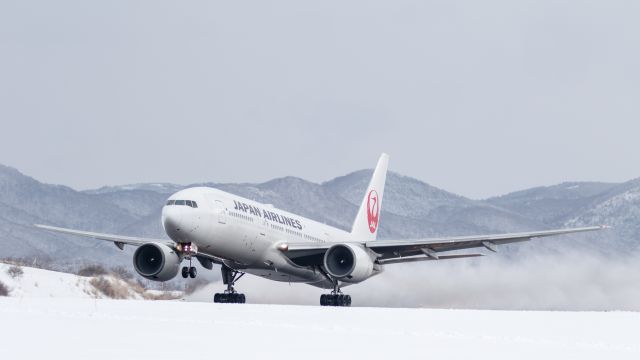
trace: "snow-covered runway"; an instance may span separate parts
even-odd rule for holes
[[[536,312],[365,308],[323,308],[315,306],[237,305],[168,301],[38,298],[15,298],[0,298],[0,348],[4,359],[62,358],[67,359],[134,359],[219,358],[230,355],[243,359],[325,359],[332,357],[358,359],[391,357],[465,359],[473,358],[512,359],[570,358],[575,359],[640,359],[640,313],[620,312]]]

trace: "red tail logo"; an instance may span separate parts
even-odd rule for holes
[[[375,233],[377,229],[378,225],[379,217],[379,198],[377,193],[375,190],[371,190],[368,195],[367,206],[367,214],[369,229],[371,233]]]

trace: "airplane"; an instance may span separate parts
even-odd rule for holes
[[[247,273],[275,281],[303,283],[332,291],[320,297],[320,306],[351,306],[351,296],[343,294],[342,287],[360,283],[383,272],[385,265],[421,261],[430,261],[478,257],[481,253],[456,253],[461,249],[483,248],[495,253],[499,245],[526,241],[536,238],[600,230],[603,226],[491,235],[405,240],[377,240],[389,155],[381,154],[350,232],[335,228],[274,207],[237,196],[214,188],[194,187],[179,191],[169,197],[162,210],[161,221],[166,233],[171,240],[154,239],[90,232],[44,225],[34,225],[45,230],[113,242],[122,251],[125,245],[137,246],[133,256],[133,266],[137,273],[147,279],[163,282],[173,279],[180,273],[183,278],[195,278],[198,273],[191,260],[196,259],[205,269],[212,270],[214,264],[220,265],[225,291],[214,295],[214,303],[246,303],[246,297],[235,289],[236,282]],[[179,268],[184,260],[190,265]]]

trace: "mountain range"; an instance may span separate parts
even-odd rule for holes
[[[603,232],[571,236],[507,247],[503,252],[507,257],[522,251],[564,251],[578,249],[613,255],[637,252],[640,248],[640,179],[619,183],[574,182],[545,187],[538,187],[484,200],[472,200],[432,186],[419,180],[391,172],[387,179],[379,237],[389,239],[418,238],[512,232],[567,227],[608,224],[614,228]],[[125,256],[111,244],[93,240],[53,234],[36,229],[31,224],[40,223],[86,230],[166,239],[160,221],[162,205],[170,194],[188,186],[165,183],[155,183],[105,187],[93,190],[77,191],[69,187],[42,183],[10,167],[0,165],[0,258],[11,257],[51,262],[61,267],[93,262],[114,265],[130,264],[131,256]],[[294,177],[285,177],[258,184],[226,184],[210,183],[189,185],[210,186],[283,209],[348,231],[373,170],[361,170],[318,184]],[[124,252],[131,253],[133,249],[127,248]]]

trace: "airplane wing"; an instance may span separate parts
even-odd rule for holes
[[[45,225],[35,224],[34,226],[41,229],[49,231],[72,235],[92,238],[100,240],[109,241],[113,242],[120,250],[124,250],[124,245],[140,246],[149,243],[159,243],[168,246],[173,249],[176,249],[176,243],[171,240],[134,237],[110,234],[99,233],[63,228]],[[222,264],[222,259],[203,253],[199,252],[195,255],[203,266],[210,269],[210,267],[207,261],[203,262],[202,260],[207,260],[213,263]]]
[[[467,257],[484,256],[480,254],[439,255],[443,252],[476,248],[485,248],[496,253],[498,245],[527,241],[537,238],[601,230],[606,226],[590,227],[506,234],[427,239],[411,240],[387,240],[363,242],[359,243],[377,255],[376,263],[385,264],[430,260],[440,260]],[[288,243],[285,254],[292,260],[299,258],[316,259],[336,243]]]
[[[150,242],[161,243],[174,248],[175,244],[172,240],[154,239],[108,234],[83,231],[63,228],[45,225],[36,224],[35,227],[45,230],[55,232],[79,236],[114,242],[118,247],[122,249],[121,245],[128,245],[139,246]]]

